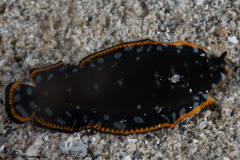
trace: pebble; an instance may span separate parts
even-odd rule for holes
[[[80,25],[81,24],[81,20],[80,17],[76,16],[78,17],[74,17],[72,20],[72,24],[75,25]]]
[[[73,153],[77,155],[80,157],[85,157],[87,154],[87,146],[83,143],[80,141],[79,137],[72,138],[74,137],[71,136],[69,137],[65,140],[61,141],[59,147],[63,153],[69,154],[67,153],[71,152],[75,152]]]
[[[40,150],[43,143],[42,137],[40,136],[39,136],[34,140],[33,144],[28,147],[25,153],[25,155],[32,156],[37,156],[40,154],[38,154]]]
[[[234,21],[230,21],[229,23],[231,28],[234,30],[236,27],[236,23]]]
[[[235,36],[229,36],[228,39],[229,42],[235,44],[239,43],[238,42],[237,37]]]
[[[205,119],[211,115],[211,110],[207,110],[203,112],[203,115],[204,119]]]
[[[5,59],[1,60],[0,61],[0,67],[2,67],[6,61]]]
[[[43,34],[43,39],[48,42],[50,42],[51,41],[53,37],[51,35],[48,31],[44,31]]]
[[[201,130],[206,127],[206,123],[207,122],[204,121],[200,122],[199,127],[200,131]]]
[[[35,1],[30,1],[31,5],[35,5]]]
[[[127,151],[129,152],[127,153],[132,153],[136,151],[136,145],[134,144],[130,144],[130,146]]]
[[[3,149],[5,148],[5,145],[1,145],[0,148],[0,152],[4,150]]]
[[[126,140],[129,142],[133,142],[133,143],[137,142],[137,139],[132,139],[130,138]]]
[[[2,146],[7,142],[7,138],[3,137],[0,137],[0,146]]]
[[[192,156],[197,150],[197,146],[194,145],[190,147],[189,152]]]
[[[43,137],[44,141],[48,141],[49,137],[48,135],[47,135]]]
[[[141,158],[141,153],[138,151],[137,151],[132,155],[136,158]]]
[[[7,6],[6,3],[2,3],[1,1],[0,6],[0,14],[3,14],[4,13]]]
[[[131,160],[131,155],[127,155],[129,156],[126,156],[122,159],[125,160]]]
[[[5,27],[5,24],[3,19],[1,17],[0,20],[0,27],[3,28]]]
[[[99,144],[95,147],[94,152],[96,152],[98,154],[102,153],[102,152],[104,148],[105,147],[101,144]]]
[[[21,135],[17,135],[17,140],[20,141],[22,140],[22,135],[20,134]]]
[[[84,142],[85,144],[89,141],[89,137],[85,135],[82,137],[83,144]]]
[[[102,139],[101,141],[100,139],[100,144],[103,145],[107,144],[106,143],[104,139]]]

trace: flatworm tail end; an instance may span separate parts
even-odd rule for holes
[[[22,124],[29,120],[29,119],[34,113],[36,109],[36,107],[33,98],[33,93],[35,88],[26,84],[24,84],[16,82],[9,83],[5,90],[5,109],[10,119],[14,122],[18,124]]]

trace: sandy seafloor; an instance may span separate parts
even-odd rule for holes
[[[240,159],[240,88],[240,64],[240,11],[240,0],[207,1],[203,0],[180,0],[176,1],[166,0],[161,1],[113,0],[80,1],[74,0],[48,0],[42,1],[32,0],[0,0],[0,159],[25,159],[29,158],[40,159],[122,159],[126,160],[135,159],[188,159],[199,160],[210,159],[231,160]],[[91,130],[82,131],[72,134],[59,133],[35,127],[32,120],[22,125],[17,125],[9,120],[4,108],[4,88],[9,83],[15,81],[32,84],[29,75],[30,68],[43,67],[55,63],[61,60],[66,63],[77,64],[84,57],[90,54],[124,42],[141,40],[146,38],[161,42],[174,42],[183,41],[195,44],[217,55],[225,51],[228,51],[227,60],[231,69],[231,74],[226,83],[216,90],[212,95],[214,102],[190,117],[185,119],[176,125],[174,129],[167,128],[152,132],[136,135],[122,136],[99,133]]]

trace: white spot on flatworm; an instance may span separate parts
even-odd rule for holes
[[[32,101],[30,101],[29,104],[30,108],[35,109],[36,107],[35,103]]]
[[[170,121],[168,117],[164,114],[161,114],[161,117],[166,121],[169,123],[170,123]]]
[[[33,88],[29,87],[27,89],[27,95],[30,95],[28,96],[32,95],[32,89]]]
[[[131,46],[126,46],[124,49],[125,51],[129,51],[133,49],[133,45]]]
[[[193,47],[193,51],[194,53],[198,53],[198,48]]]
[[[17,111],[21,113],[22,116],[26,118],[27,117],[29,116],[27,112],[25,110],[21,105],[17,105],[16,108]]]
[[[66,111],[67,116],[70,118],[72,117],[71,113],[68,111]]]
[[[223,80],[227,77],[226,76],[224,73],[220,72],[221,76],[221,80]]]
[[[74,73],[75,73],[79,70],[76,68],[75,68],[71,71]]]
[[[141,105],[139,103],[137,106],[137,109],[141,109]]]
[[[162,46],[160,45],[157,46],[157,51],[162,51]]]
[[[97,90],[99,89],[99,85],[98,84],[94,84],[94,89]]]
[[[53,78],[53,73],[51,73],[49,74],[47,79],[50,80]]]
[[[147,49],[147,52],[150,52],[152,48],[152,47],[151,43]]]
[[[52,116],[52,110],[49,108],[45,108],[45,113],[46,111],[47,115]]]
[[[139,117],[140,116],[135,116],[134,119],[135,122],[138,123],[143,123],[143,118]]]
[[[102,58],[98,58],[97,62],[98,60],[98,63],[103,63],[104,61],[104,59]]]
[[[98,126],[102,126],[102,122],[100,121],[99,121],[95,124]]]
[[[21,99],[21,95],[20,94],[16,94],[14,97],[14,102],[19,102]]]
[[[105,114],[103,117],[104,120],[109,120],[109,118],[110,118],[108,114]]]
[[[36,82],[38,85],[41,81],[42,78],[39,74],[36,78]]]
[[[95,66],[94,62],[93,64],[92,62],[90,65],[91,68],[94,68]]]
[[[114,57],[116,59],[118,59],[122,57],[122,53],[120,52],[119,52],[115,54]]]
[[[179,115],[181,116],[185,114],[186,112],[185,108],[182,108],[180,111]]]
[[[183,50],[183,46],[181,45],[175,45],[176,48],[181,50],[182,48]]]
[[[143,51],[143,48],[145,47],[141,46],[137,49],[137,51],[138,53]]]
[[[66,126],[66,123],[62,118],[58,117],[57,116],[57,121],[59,124],[64,126],[65,124]]]
[[[189,93],[192,93],[192,89],[189,89]]]
[[[126,128],[126,124],[125,124],[122,122],[115,122],[114,125],[116,128],[122,130],[120,129],[125,129]]]
[[[173,111],[172,116],[173,122],[177,121],[176,120],[176,113],[174,112]]]
[[[211,86],[213,87],[211,88],[216,88],[217,86],[217,85],[213,83]]]

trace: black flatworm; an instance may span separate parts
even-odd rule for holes
[[[6,87],[5,96],[6,111],[10,119],[17,124],[25,123],[32,115],[37,126],[43,127],[59,131],[69,132],[73,132],[89,128],[108,133],[125,134],[140,133],[154,130],[166,127],[172,127],[182,119],[195,113],[201,108],[213,100],[209,95],[212,91],[224,82],[229,74],[229,70],[224,59],[227,53],[225,52],[219,57],[209,53],[205,50],[195,45],[183,42],[171,43],[160,43],[148,40],[121,44],[97,53],[95,53],[83,59],[78,66],[64,64],[62,61],[47,67],[30,70],[30,75],[35,84],[35,86],[15,82],[11,83]]]

